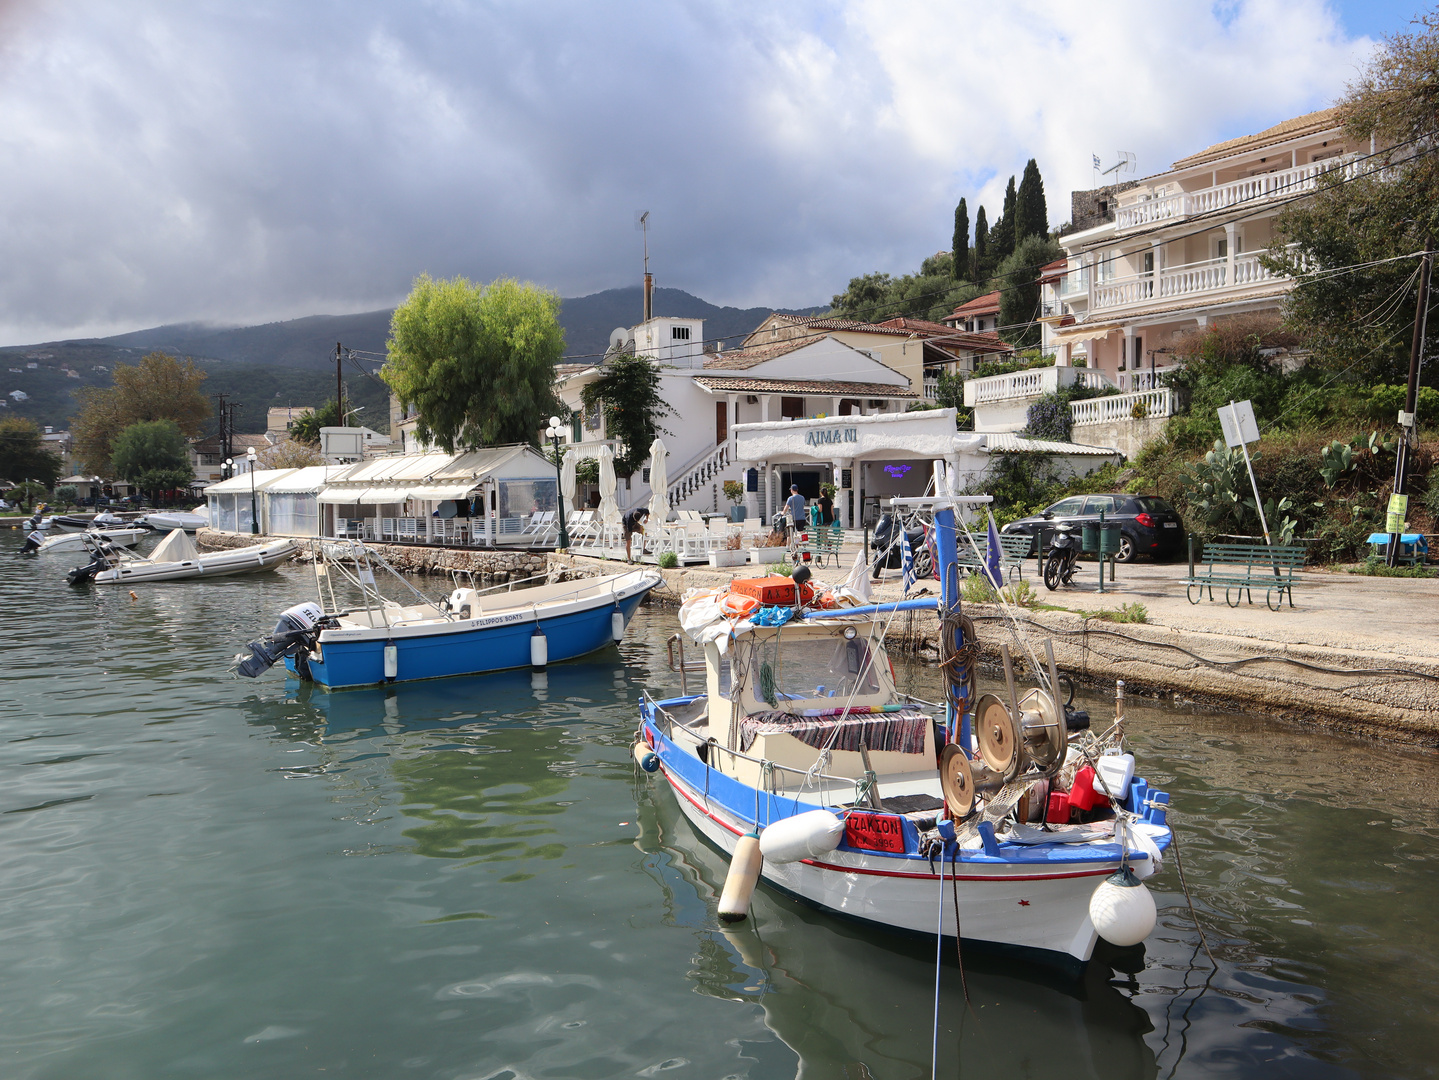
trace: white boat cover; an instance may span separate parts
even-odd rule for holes
[[[199,559],[199,554],[189,534],[180,529],[174,529],[162,540],[149,555],[148,561],[155,563],[168,562],[180,562]]]

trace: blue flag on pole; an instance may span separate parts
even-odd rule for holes
[[[987,575],[996,589],[1000,588],[1003,584],[1003,578],[1001,566],[1001,548],[998,533],[992,513],[988,515],[987,547],[985,566]]]
[[[916,580],[913,552],[908,536],[908,532],[901,522],[900,527],[901,535],[900,546],[902,573],[902,593],[906,595]]]

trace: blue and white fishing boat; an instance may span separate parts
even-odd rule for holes
[[[727,921],[744,918],[757,880],[841,917],[893,931],[936,934],[1073,968],[1087,961],[1099,935],[1119,946],[1138,945],[1155,925],[1155,905],[1141,881],[1155,872],[1172,836],[1166,821],[1167,796],[1133,775],[1133,757],[1125,752],[1121,697],[1116,722],[1100,734],[1060,700],[1053,654],[1033,665],[1047,685],[1020,691],[1005,649],[1007,695],[976,695],[973,626],[960,610],[956,508],[989,498],[946,497],[894,502],[932,522],[941,570],[942,596],[882,604],[820,607],[794,588],[793,607],[751,608],[712,596],[695,596],[680,622],[704,650],[704,691],[661,700],[643,697],[635,757],[642,769],[663,775],[695,830],[732,860],[718,914]],[[884,646],[885,630],[898,611],[937,610],[948,701],[924,703],[898,692]]]
[[[253,642],[234,659],[237,673],[254,678],[283,658],[291,674],[332,689],[484,673],[524,667],[537,667],[584,656],[621,639],[638,605],[663,579],[651,569],[516,589],[512,585],[486,590],[457,587],[441,601],[429,600],[379,556],[358,541],[318,545],[315,564],[319,600],[286,609],[271,636]],[[381,577],[407,595],[404,603],[384,597],[376,584]],[[346,586],[360,595],[358,604],[340,603]]]

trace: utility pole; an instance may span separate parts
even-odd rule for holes
[[[342,357],[342,344],[337,341],[335,354],[337,386],[337,405],[339,426],[345,426],[344,422],[345,416],[343,402]]]
[[[1396,457],[1394,486],[1388,507],[1386,531],[1389,535],[1386,553],[1386,565],[1396,566],[1408,506],[1407,483],[1408,460],[1411,446],[1417,443],[1416,413],[1419,374],[1421,368],[1427,319],[1433,243],[1432,237],[1427,237],[1421,265],[1405,407],[1399,416],[1401,438]]]

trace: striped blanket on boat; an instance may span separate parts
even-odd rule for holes
[[[857,751],[862,743],[870,750],[916,754],[924,752],[927,728],[933,722],[929,716],[915,709],[879,715],[869,714],[853,714],[847,717],[835,716],[807,717],[776,710],[748,715],[741,720],[741,750],[748,751],[757,736],[764,734],[789,734],[818,749]]]

